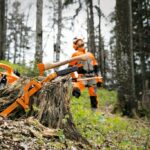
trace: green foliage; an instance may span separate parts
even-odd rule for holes
[[[57,133],[58,136],[60,141],[63,142],[65,141],[65,136],[63,130],[59,129]]]
[[[33,104],[32,107],[33,111],[37,112],[40,111],[39,107],[35,104]]]
[[[99,90],[98,91],[98,96],[100,100],[99,99],[100,106],[105,106],[114,105],[117,101],[117,92],[115,91],[110,91],[108,92],[107,90],[103,89]]]
[[[38,69],[37,68],[35,69],[30,68],[26,66],[17,64],[13,64],[8,61],[4,60],[1,60],[0,63],[2,63],[6,64],[11,67],[14,69],[12,70],[18,70],[22,77],[23,76],[34,77],[39,75]]]
[[[110,113],[110,108],[112,109],[114,104],[116,103],[116,93],[115,91],[111,91],[111,92],[104,89],[100,89],[99,91],[98,89],[99,103],[99,109],[96,111],[92,111],[90,108],[90,101],[87,90],[84,91],[79,99],[77,99],[73,97],[71,103],[71,110],[73,115],[74,121],[76,124],[78,129],[82,134],[85,137],[95,145],[99,147],[100,147],[100,149],[106,148],[107,149],[119,149],[123,150],[132,149],[136,150],[139,149],[144,149],[148,144],[150,147],[150,143],[147,144],[147,140],[150,133],[150,131],[147,125],[143,122],[141,123],[140,121],[133,119],[124,118],[122,117],[118,114],[115,115]]]

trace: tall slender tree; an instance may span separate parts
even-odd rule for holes
[[[100,0],[98,0],[98,6],[95,6],[96,9],[98,14],[98,43],[97,56],[96,56],[98,61],[99,61],[101,73],[105,81],[105,68],[104,53],[104,44],[103,39],[101,33],[101,21],[102,13],[100,7]]]
[[[35,51],[36,49],[35,54],[35,64],[41,62],[42,62],[43,55],[42,42],[43,33],[42,28],[42,22],[43,8],[43,0],[37,0],[37,5],[36,20],[36,46]]]
[[[56,44],[54,44],[54,57],[55,55],[54,61],[56,62],[60,60],[60,50],[61,44],[62,30],[62,11],[63,9],[62,4],[62,0],[58,0],[57,3],[57,11],[58,13],[57,22],[56,26],[57,24],[57,31],[56,40]]]
[[[93,0],[86,0],[86,3],[88,7],[87,6],[88,10],[87,11],[89,16],[88,17],[88,26],[89,30],[88,28],[89,34],[89,40],[88,38],[89,44],[89,51],[93,53],[95,56],[96,52],[95,39],[95,35],[94,20],[93,5]]]
[[[6,30],[5,26],[6,28],[5,19],[5,0],[0,0],[0,59],[5,59],[5,42]]]

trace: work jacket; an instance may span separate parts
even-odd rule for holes
[[[79,60],[74,61],[69,64],[70,68],[72,66],[76,66],[74,65],[78,66],[79,70],[78,68],[78,78],[83,77],[83,76],[86,77],[94,77],[97,73],[98,75],[97,71],[98,73],[97,68],[97,62],[94,56],[91,52],[86,52],[84,48],[83,48],[81,49],[80,49],[74,53],[73,53],[72,57],[79,56],[79,55],[88,54],[88,58],[89,57],[86,61],[77,61]],[[76,78],[75,73],[73,73],[71,74],[72,78]]]

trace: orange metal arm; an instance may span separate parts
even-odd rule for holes
[[[28,107],[29,101],[29,97],[36,93],[40,88],[41,90],[42,85],[41,87],[41,84],[33,80],[34,81],[29,82],[24,88],[24,92],[23,96],[19,98],[13,103],[3,111],[0,113],[0,116],[6,117],[15,109],[20,105],[25,109],[29,108]],[[32,89],[31,86],[34,86]]]
[[[12,74],[13,73],[13,69],[9,66],[5,64],[1,63],[0,64],[0,68],[1,68],[5,69],[8,74]]]

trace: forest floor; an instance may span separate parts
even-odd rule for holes
[[[73,98],[72,101],[72,113],[74,117],[74,120],[78,128],[82,135],[88,139],[88,140],[96,147],[92,149],[99,149],[106,150],[104,149],[113,150],[149,150],[150,148],[150,122],[145,119],[146,118],[142,119],[139,118],[135,119],[131,119],[126,117],[122,117],[121,114],[112,114],[111,112],[116,102],[116,96],[117,96],[115,91],[109,91],[104,89],[100,89],[99,91],[98,89],[99,103],[99,107],[98,111],[94,112],[90,109],[90,101],[88,96],[88,92],[85,90],[82,94],[82,95],[79,99]]]
[[[90,148],[82,143],[74,142],[65,138],[62,130],[51,130],[47,128],[42,126],[38,121],[32,118],[16,120],[15,121],[7,120],[0,120],[0,149],[19,150],[19,149],[28,150],[50,150],[48,149],[55,150],[78,150],[82,149],[89,150],[87,149],[100,150],[150,150],[150,122],[146,121],[146,119],[130,119],[126,117],[123,117],[119,114],[112,114],[111,112],[116,102],[116,91],[110,91],[103,89],[98,90],[99,100],[99,109],[96,111],[92,111],[90,108],[90,102],[87,90],[84,91],[79,99],[73,97],[71,100],[71,110],[75,124],[76,124],[77,128],[80,132],[93,146],[93,148]]]

